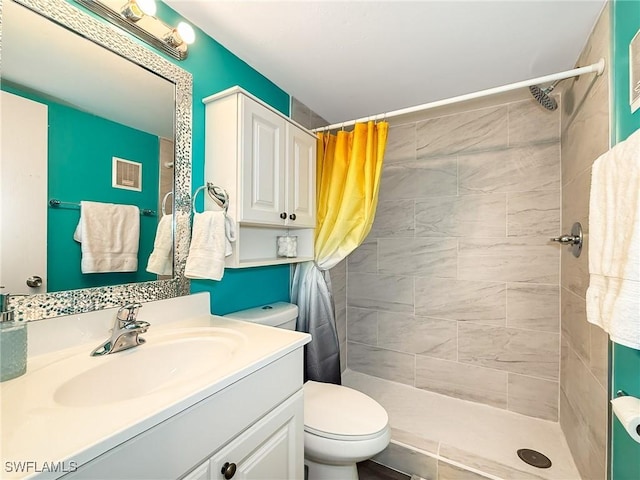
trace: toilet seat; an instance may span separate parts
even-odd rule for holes
[[[321,437],[343,441],[360,441],[372,439],[382,436],[388,429],[388,416],[386,410],[374,400],[361,392],[347,387],[333,384],[309,381],[304,384],[304,429],[307,433]]]

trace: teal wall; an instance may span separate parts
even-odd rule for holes
[[[289,115],[290,98],[288,94],[210,37],[194,26],[196,33],[196,42],[189,46],[189,55],[185,61],[177,61],[155,50],[154,51],[192,74],[193,78],[192,171],[192,191],[204,184],[204,140],[205,130],[203,98],[233,86],[237,84],[284,114]],[[230,270],[226,269],[223,279],[219,282],[198,280],[191,282],[192,292],[211,291],[211,307],[213,313],[222,314],[275,301],[289,301],[289,265]],[[165,4],[158,1],[158,10],[156,16],[168,24],[175,25],[183,18]],[[81,9],[73,0],[66,0]]]
[[[636,0],[614,0],[612,4],[613,84],[613,112],[612,145],[624,140],[632,133],[640,128],[640,109],[631,114],[629,103],[629,43],[640,27],[640,2]],[[617,419],[613,415],[612,434],[612,465],[611,479],[616,480],[640,480],[640,444],[633,441]],[[618,389],[640,398],[640,350],[631,349],[614,343],[612,357],[612,396]]]
[[[284,114],[289,115],[290,96],[272,82],[230,52],[213,39],[200,30],[196,28],[196,42],[189,46],[189,57],[183,61],[171,61],[193,74],[193,132],[192,155],[192,192],[207,181],[215,181],[215,179],[204,179],[204,158],[205,114],[203,98],[233,86],[237,84]],[[226,269],[223,279],[219,282],[199,280],[190,282],[192,292],[210,291],[212,313],[223,314],[276,301],[289,301],[289,265],[277,266],[246,269]],[[175,25],[183,18],[164,4],[159,3],[157,16],[167,23]]]
[[[136,205],[144,209],[157,209],[159,181],[158,174],[159,142],[158,137],[61,104],[49,99],[3,84],[2,89],[44,104],[48,106],[48,197],[75,203],[84,200]],[[47,213],[47,271],[48,291],[57,291],[153,280],[158,277],[145,271],[146,262],[152,250],[157,223],[157,217],[141,217],[138,272],[82,274],[80,269],[81,247],[72,237],[79,220],[79,209],[49,208]],[[143,163],[142,192],[112,188],[112,156]]]

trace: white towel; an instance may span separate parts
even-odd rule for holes
[[[151,273],[162,275],[173,275],[173,236],[172,231],[173,221],[173,215],[163,215],[158,224],[154,244],[154,248],[149,258],[146,270]]]
[[[597,159],[593,164],[589,220],[589,264],[590,282],[586,296],[588,321],[601,327],[608,332],[612,341],[636,349],[640,349],[640,129],[625,141],[621,142]]]
[[[82,258],[81,263],[81,273],[132,272],[137,271],[140,228],[140,212],[137,206],[81,201],[81,207],[80,220],[74,234],[74,239],[81,243]]]
[[[225,257],[229,251],[227,244],[226,226],[227,222],[225,211],[206,211],[202,213],[194,213],[191,242],[185,268],[185,274],[186,278],[219,280],[223,277],[225,264]]]

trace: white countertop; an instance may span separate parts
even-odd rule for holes
[[[108,338],[108,331],[104,330],[101,338],[97,343],[93,335],[78,335],[85,341],[59,350],[41,347],[35,349],[48,352],[29,356],[27,374],[0,384],[1,437],[0,454],[2,461],[2,478],[57,478],[62,474],[45,471],[53,467],[67,470],[81,465],[134,436],[148,429],[309,342],[310,335],[232,320],[207,314],[193,314],[203,308],[182,309],[189,317],[177,319],[175,313],[164,308],[170,300],[156,302],[162,308],[146,308],[157,317],[143,316],[144,307],[138,318],[151,322],[149,333],[141,335],[148,343],[126,351],[100,357],[91,357],[90,353],[100,342]],[[180,331],[194,332],[211,327],[241,340],[233,355],[207,368],[202,368],[202,373],[186,381],[177,379],[165,387],[149,391],[140,397],[88,406],[65,406],[56,401],[56,391],[64,382],[100,365],[117,359],[125,368],[121,368],[123,377],[137,368],[136,353],[154,342]],[[116,388],[119,376],[95,383],[96,392]],[[35,328],[34,342],[46,345],[46,339],[40,337],[47,328]],[[64,322],[52,318],[49,322],[60,321],[56,332],[64,336]],[[23,474],[17,462],[34,462]],[[194,301],[206,304],[199,293]],[[158,312],[164,311],[170,314],[160,319]]]

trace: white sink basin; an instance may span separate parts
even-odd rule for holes
[[[59,405],[71,407],[87,407],[123,401],[151,394],[163,389],[194,380],[213,371],[231,360],[247,340],[243,334],[222,328],[209,327],[168,330],[159,334],[145,334],[146,343],[128,350],[111,354],[103,357],[90,357],[96,361],[96,365],[68,379],[54,391],[54,401]]]

